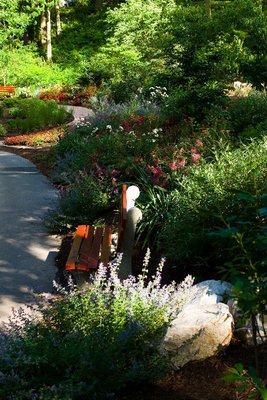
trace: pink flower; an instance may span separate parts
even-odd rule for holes
[[[202,156],[199,154],[192,154],[192,158],[195,160],[197,160]]]
[[[105,172],[105,169],[104,169],[100,167],[98,167],[94,174],[96,175],[94,176],[98,176],[103,174],[104,176]]]
[[[162,170],[161,166],[158,166],[156,167],[148,165],[147,169],[155,176],[158,176],[162,174]]]
[[[120,171],[115,169],[113,169],[111,173],[113,175],[119,175],[120,173]]]
[[[185,166],[185,160],[183,160],[178,163],[178,167],[182,168],[183,167]]]
[[[192,147],[191,150],[192,153],[196,153],[197,151],[196,147]]]
[[[168,164],[169,168],[173,171],[175,171],[179,168],[178,167],[175,163],[176,162],[172,163],[170,163]]]
[[[196,144],[197,144],[198,147],[203,147],[203,142],[201,140],[197,140]]]

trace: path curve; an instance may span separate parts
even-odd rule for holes
[[[46,177],[42,175],[30,161],[11,153],[0,151],[0,322],[6,321],[10,315],[13,307],[17,309],[25,305],[33,303],[36,296],[31,295],[32,290],[37,295],[43,293],[51,293],[56,272],[54,259],[60,245],[60,237],[49,236],[43,224],[44,215],[56,206],[58,199],[58,193],[51,185]]]
[[[74,125],[80,122],[89,117],[92,117],[94,114],[93,110],[85,107],[68,105],[60,105],[60,107],[62,107],[73,115],[74,119],[70,124]]]

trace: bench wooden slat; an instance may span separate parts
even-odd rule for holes
[[[91,267],[93,268],[97,268],[99,260],[99,255],[102,241],[103,235],[103,227],[96,227],[94,238],[92,246],[91,254],[88,259],[88,263],[93,266]]]
[[[80,252],[80,258],[83,257],[89,256],[90,252],[91,252],[94,235],[94,227],[89,225],[86,230],[85,237],[80,248],[79,254]]]
[[[73,243],[68,257],[66,265],[66,270],[75,270],[76,268],[76,263],[78,259],[80,247],[86,233],[86,225],[81,225],[77,227],[77,228]]]
[[[102,244],[100,261],[104,264],[107,265],[109,261],[110,257],[111,246],[112,240],[112,228],[108,226],[105,226],[104,234]]]
[[[90,252],[89,250],[80,255],[78,264],[76,266],[77,269],[87,271],[91,271],[97,269],[99,262],[99,256],[103,235],[103,228],[101,227],[97,227],[99,228],[96,228],[93,236],[93,240],[91,245]]]

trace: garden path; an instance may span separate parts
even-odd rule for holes
[[[43,219],[48,210],[56,206],[57,198],[57,191],[53,189],[46,177],[41,174],[31,162],[19,156],[6,151],[11,146],[5,146],[0,140],[0,264],[0,323],[7,321],[12,312],[12,308],[17,309],[35,303],[36,299],[41,298],[39,294],[51,293],[53,280],[56,274],[54,258],[61,243],[61,238],[48,235],[43,224]],[[84,107],[74,106],[63,106],[75,116],[70,125],[75,125],[94,114],[92,110]],[[25,148],[25,146],[13,146],[13,148]]]
[[[0,322],[7,321],[13,307],[17,309],[34,303],[35,299],[40,298],[40,293],[51,293],[53,285],[52,284],[56,271],[54,260],[60,244],[60,238],[48,235],[43,224],[43,219],[46,213],[55,206],[58,198],[57,191],[53,189],[46,177],[40,174],[36,168],[30,161],[11,153],[0,151],[0,273]]]
[[[76,124],[88,117],[90,117],[94,115],[94,112],[90,109],[85,107],[68,105],[61,105],[69,112],[71,112],[74,118],[74,120],[70,123],[71,125]]]

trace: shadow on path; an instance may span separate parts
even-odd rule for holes
[[[60,239],[53,236],[48,235],[43,225],[43,219],[46,213],[55,207],[58,199],[57,191],[52,188],[48,180],[40,174],[32,163],[25,159],[16,155],[0,151],[0,321],[6,321],[11,312],[13,306],[16,310],[23,305],[31,304],[34,300],[32,290],[37,294],[52,291],[52,282],[55,276],[56,270],[54,263],[54,258],[60,244]]]

